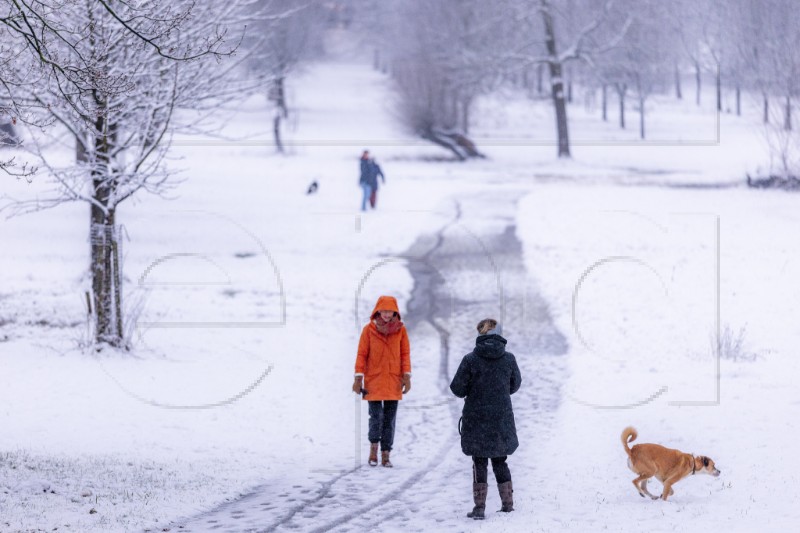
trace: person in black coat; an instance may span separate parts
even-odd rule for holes
[[[460,423],[462,453],[473,457],[473,488],[474,508],[467,516],[476,519],[483,519],[488,488],[488,461],[491,460],[502,503],[501,512],[513,511],[513,491],[510,471],[506,462],[507,456],[513,454],[519,444],[516,432],[511,397],[520,387],[521,375],[514,355],[505,351],[506,339],[502,337],[502,326],[493,319],[484,319],[479,323],[475,349],[464,357],[450,385],[451,392],[460,398],[466,398]]]

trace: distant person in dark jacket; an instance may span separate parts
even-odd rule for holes
[[[483,519],[488,489],[488,463],[490,458],[501,500],[503,513],[513,511],[513,491],[510,472],[506,460],[518,447],[511,397],[520,388],[521,376],[514,355],[505,351],[506,339],[502,337],[502,326],[493,319],[485,319],[479,322],[475,349],[464,357],[450,385],[450,389],[457,397],[465,399],[460,428],[462,452],[473,457],[473,488],[474,508],[467,516],[474,519]]]
[[[360,159],[360,173],[359,184],[362,190],[362,196],[361,211],[366,211],[367,202],[369,201],[372,191],[371,182],[372,168],[369,151],[368,150],[364,150]]]
[[[377,200],[378,182],[379,175],[385,185],[386,180],[381,168],[374,158],[370,160],[369,179],[369,183],[371,188],[371,192],[369,200],[371,208],[375,209]]]

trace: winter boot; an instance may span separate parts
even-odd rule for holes
[[[499,493],[502,504],[500,511],[503,512],[509,512],[513,511],[513,489],[511,480],[503,483],[499,483],[498,486]]]
[[[368,461],[370,466],[377,466],[378,462],[377,454],[379,445],[378,443],[371,443],[370,448],[370,452]]]
[[[473,483],[473,497],[475,505],[472,511],[467,514],[467,517],[477,520],[481,520],[485,518],[485,505],[488,492],[488,483]]]
[[[382,466],[390,468],[393,467],[393,466],[390,460],[390,451],[386,450],[381,452],[381,462]]]

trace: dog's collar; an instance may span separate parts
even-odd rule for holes
[[[696,465],[695,458],[692,454],[692,470],[691,474],[694,475],[695,475],[696,469]]]

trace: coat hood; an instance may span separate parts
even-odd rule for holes
[[[398,306],[397,301],[394,297],[390,296],[380,296],[370,316],[371,319],[374,319],[380,310],[391,310],[397,313],[398,319],[402,320],[399,310]]]
[[[488,359],[497,359],[501,357],[505,354],[505,347],[507,343],[507,340],[498,334],[488,334],[484,335],[479,335],[476,340],[476,346],[474,352],[477,356]]]

